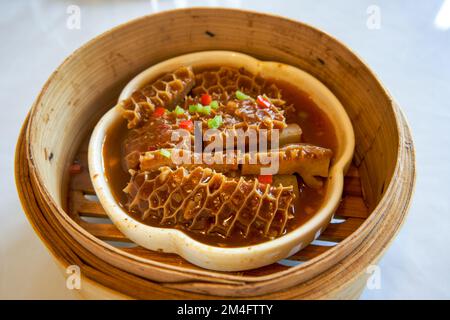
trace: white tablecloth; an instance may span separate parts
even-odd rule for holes
[[[397,1],[350,0],[346,1],[264,1],[256,0],[204,1],[74,0],[68,1],[32,0],[26,1],[2,1],[0,5],[0,37],[1,41],[0,62],[0,201],[1,205],[0,214],[0,298],[75,298],[76,294],[66,289],[64,276],[54,264],[49,254],[33,231],[21,209],[14,182],[13,165],[14,148],[20,127],[33,101],[51,72],[74,50],[93,37],[112,27],[144,14],[178,7],[206,5],[248,8],[260,11],[278,14],[306,22],[320,28],[342,40],[368,62],[403,108],[412,128],[417,154],[418,175],[415,198],[405,225],[379,265],[381,269],[381,289],[365,289],[362,299],[391,298],[450,298],[450,212],[449,208],[450,150],[450,1]],[[81,11],[80,29],[67,29],[68,9],[70,5],[77,5]]]

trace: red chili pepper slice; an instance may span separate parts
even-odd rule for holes
[[[272,182],[272,175],[259,175],[258,177],[258,181],[261,183],[266,184],[271,184]]]
[[[210,105],[210,104],[212,101],[212,97],[208,94],[202,94],[201,99],[201,104],[204,106]]]
[[[264,108],[270,108],[271,104],[270,101],[269,101],[265,98],[263,96],[259,95],[257,98],[257,103],[259,107]]]
[[[161,107],[156,107],[153,114],[154,117],[161,117],[165,114],[166,110],[165,108]]]
[[[179,122],[179,127],[186,130],[191,131],[192,131],[193,127],[193,122],[190,120],[184,120]]]

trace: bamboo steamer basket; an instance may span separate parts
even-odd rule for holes
[[[412,138],[404,115],[376,77],[358,57],[336,39],[307,25],[280,17],[242,10],[197,8],[169,11],[140,18],[113,29],[94,39],[73,53],[50,77],[35,102],[23,126],[16,149],[16,182],[25,213],[36,231],[63,270],[69,265],[80,265],[82,277],[81,295],[86,298],[203,299],[243,298],[270,299],[344,299],[358,298],[365,286],[368,276],[367,267],[376,264],[398,231],[406,216],[413,192],[415,177],[415,158]],[[216,272],[195,267],[177,256],[125,245],[128,241],[113,225],[106,222],[104,210],[95,200],[88,172],[72,177],[67,170],[75,157],[86,167],[87,140],[96,122],[114,103],[123,87],[134,75],[156,63],[178,55],[203,50],[231,50],[246,53],[262,60],[274,60],[299,67],[319,79],[334,93],[344,106],[353,124],[356,140],[356,146],[353,164],[346,176],[343,199],[337,214],[341,219],[327,228],[319,239],[326,242],[314,243],[287,260],[259,269],[242,272]]]

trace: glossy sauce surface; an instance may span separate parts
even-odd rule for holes
[[[273,81],[281,89],[286,105],[293,105],[295,111],[285,113],[287,123],[297,123],[302,129],[302,143],[307,143],[322,147],[328,148],[334,151],[336,147],[336,142],[334,130],[330,121],[323,112],[314,103],[306,93],[287,83]],[[127,197],[123,190],[130,179],[130,174],[127,172],[123,157],[124,140],[128,131],[125,119],[120,119],[107,132],[103,147],[104,164],[105,174],[115,198],[126,212]],[[299,191],[299,199],[296,199],[296,211],[293,218],[287,224],[286,233],[298,227],[311,218],[321,205],[323,200],[325,187],[317,190],[309,187],[304,184],[301,178],[297,176]],[[220,235],[197,232],[181,229],[193,238],[201,242],[212,245],[224,247],[234,247],[245,246],[267,241],[271,238],[263,238],[254,234],[250,234],[246,237],[236,233],[226,238]],[[134,218],[146,224],[157,227],[161,227],[156,221],[149,218],[143,221],[140,215],[133,212],[128,212]]]

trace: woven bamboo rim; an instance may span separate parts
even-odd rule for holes
[[[404,220],[410,201],[415,178],[414,153],[412,141],[408,126],[398,106],[394,104],[383,88],[376,82],[368,89],[382,93],[393,114],[386,130],[382,125],[376,130],[365,127],[358,112],[370,112],[374,110],[347,110],[355,124],[357,139],[356,162],[360,169],[366,200],[373,211],[366,221],[352,234],[336,246],[301,265],[268,275],[253,277],[226,274],[204,270],[188,269],[140,258],[113,247],[98,239],[84,229],[59,207],[45,186],[30,144],[35,134],[33,123],[42,119],[36,116],[45,105],[51,86],[58,74],[54,74],[49,80],[34,105],[29,120],[24,125],[16,151],[16,177],[20,197],[28,217],[36,231],[62,265],[76,264],[80,266],[84,275],[95,282],[132,297],[141,298],[213,298],[236,297],[281,298],[306,298],[355,297],[364,285],[365,268],[376,261],[385,250]],[[82,53],[93,49],[96,42],[107,41],[114,33],[129,32],[153,25],[164,25],[169,20],[202,21],[198,28],[211,29],[220,34],[220,26],[210,22],[211,18],[218,17],[232,26],[232,21],[246,19],[257,25],[263,21],[269,25],[279,25],[281,32],[298,28],[302,32],[311,32],[336,50],[349,51],[335,40],[317,30],[299,23],[272,16],[237,10],[192,9],[167,12],[133,21],[93,40],[65,61],[59,70],[64,72],[66,66],[79,60]],[[380,173],[376,180],[370,170],[376,160],[376,149],[381,147],[377,137],[385,134],[384,129],[388,135],[393,131],[397,137],[391,141],[390,149],[397,153],[395,165]],[[317,66],[292,55],[287,63],[297,64],[321,79],[334,91],[332,79],[324,80],[326,71],[312,72]],[[355,76],[374,77],[368,68],[355,57],[350,56],[360,63],[358,69],[349,64],[344,64]],[[206,36],[203,43],[196,44],[197,50],[210,48],[218,45]],[[341,56],[314,58],[317,64],[331,64]],[[346,103],[349,97],[337,96]],[[381,188],[374,192],[373,187],[381,184]]]

